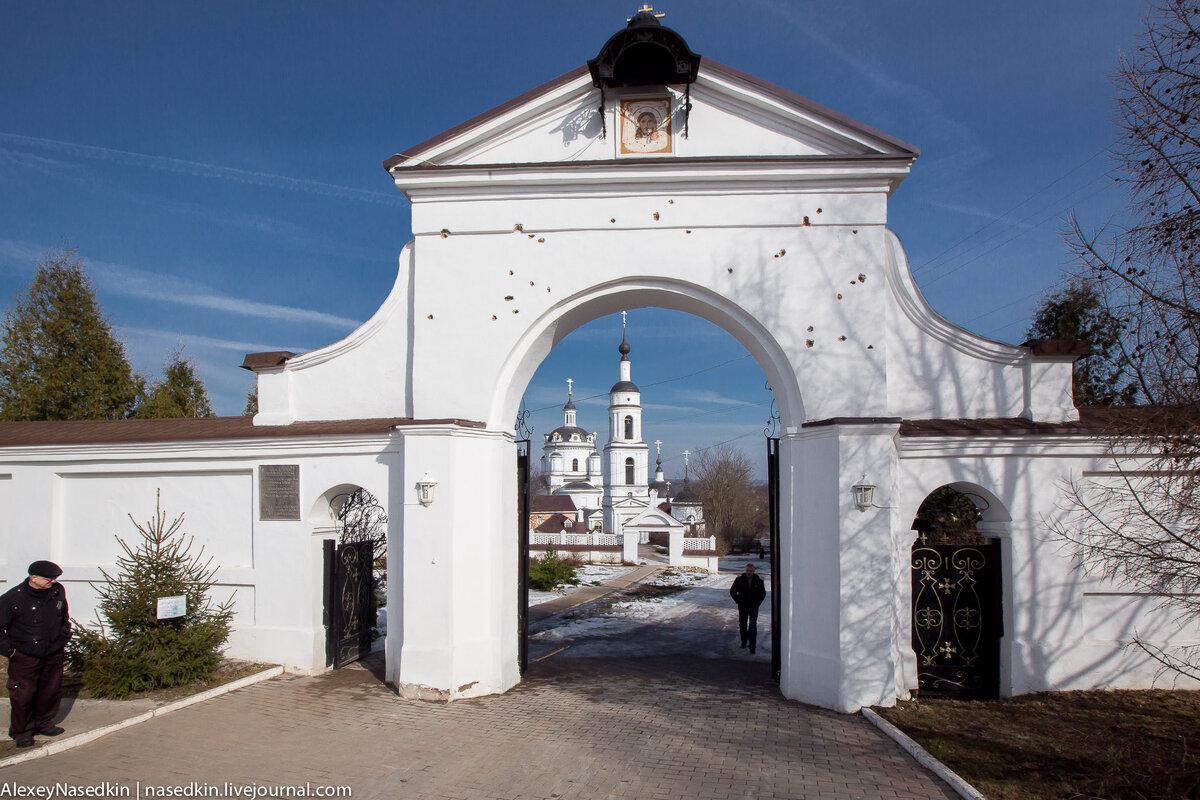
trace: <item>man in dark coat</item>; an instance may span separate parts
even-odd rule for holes
[[[756,651],[758,609],[766,595],[765,585],[760,577],[755,574],[755,566],[747,563],[744,573],[737,577],[730,588],[730,595],[738,606],[741,647],[745,649],[748,645],[751,655]]]
[[[0,654],[9,658],[7,687],[11,704],[10,735],[20,748],[34,744],[34,734],[57,736],[65,731],[53,722],[59,710],[66,645],[71,636],[71,626],[64,589],[57,581],[63,570],[50,561],[35,561],[29,568],[29,578],[0,596]]]

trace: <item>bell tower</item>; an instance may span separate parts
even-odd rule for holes
[[[626,335],[626,312],[622,312],[622,340],[618,350],[621,355],[619,366],[619,379],[610,390],[610,403],[608,408],[609,434],[603,449],[605,531],[619,534],[625,521],[636,516],[648,502],[648,446],[642,439],[642,409],[639,389],[631,380],[630,346]]]

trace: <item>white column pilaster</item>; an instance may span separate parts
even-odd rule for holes
[[[404,696],[428,699],[451,699],[503,692],[517,683],[517,584],[516,455],[512,435],[456,425],[431,425],[401,428],[402,462],[392,474],[392,495],[404,502],[392,504],[389,525],[389,606],[386,674]],[[416,484],[427,478],[437,482],[433,503],[425,507],[418,502]]]
[[[782,485],[780,558],[783,608],[781,689],[785,696],[848,713],[867,705],[893,705],[896,698],[895,638],[896,634],[895,592],[898,573],[889,512],[896,474],[895,435],[899,425],[892,423],[836,424],[791,431],[781,439],[780,477]],[[861,511],[854,504],[852,487],[863,478],[875,486],[875,507]]]

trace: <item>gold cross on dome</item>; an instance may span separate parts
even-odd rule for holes
[[[566,382],[568,386],[568,391],[569,397],[572,393],[573,379],[567,378]]]
[[[662,442],[659,440],[655,440],[654,444],[656,445],[657,452],[660,457],[661,455],[661,446]]]
[[[654,10],[652,6],[644,3],[637,13],[653,13]],[[655,13],[654,16],[658,19],[665,17],[665,13]],[[627,22],[631,21],[632,17],[627,18]]]

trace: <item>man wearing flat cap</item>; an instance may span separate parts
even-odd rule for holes
[[[0,654],[9,658],[7,687],[11,706],[10,734],[19,748],[34,745],[34,735],[57,736],[65,731],[53,722],[60,706],[65,647],[72,635],[65,590],[57,581],[63,570],[51,561],[35,561],[29,567],[27,580],[0,596]]]

